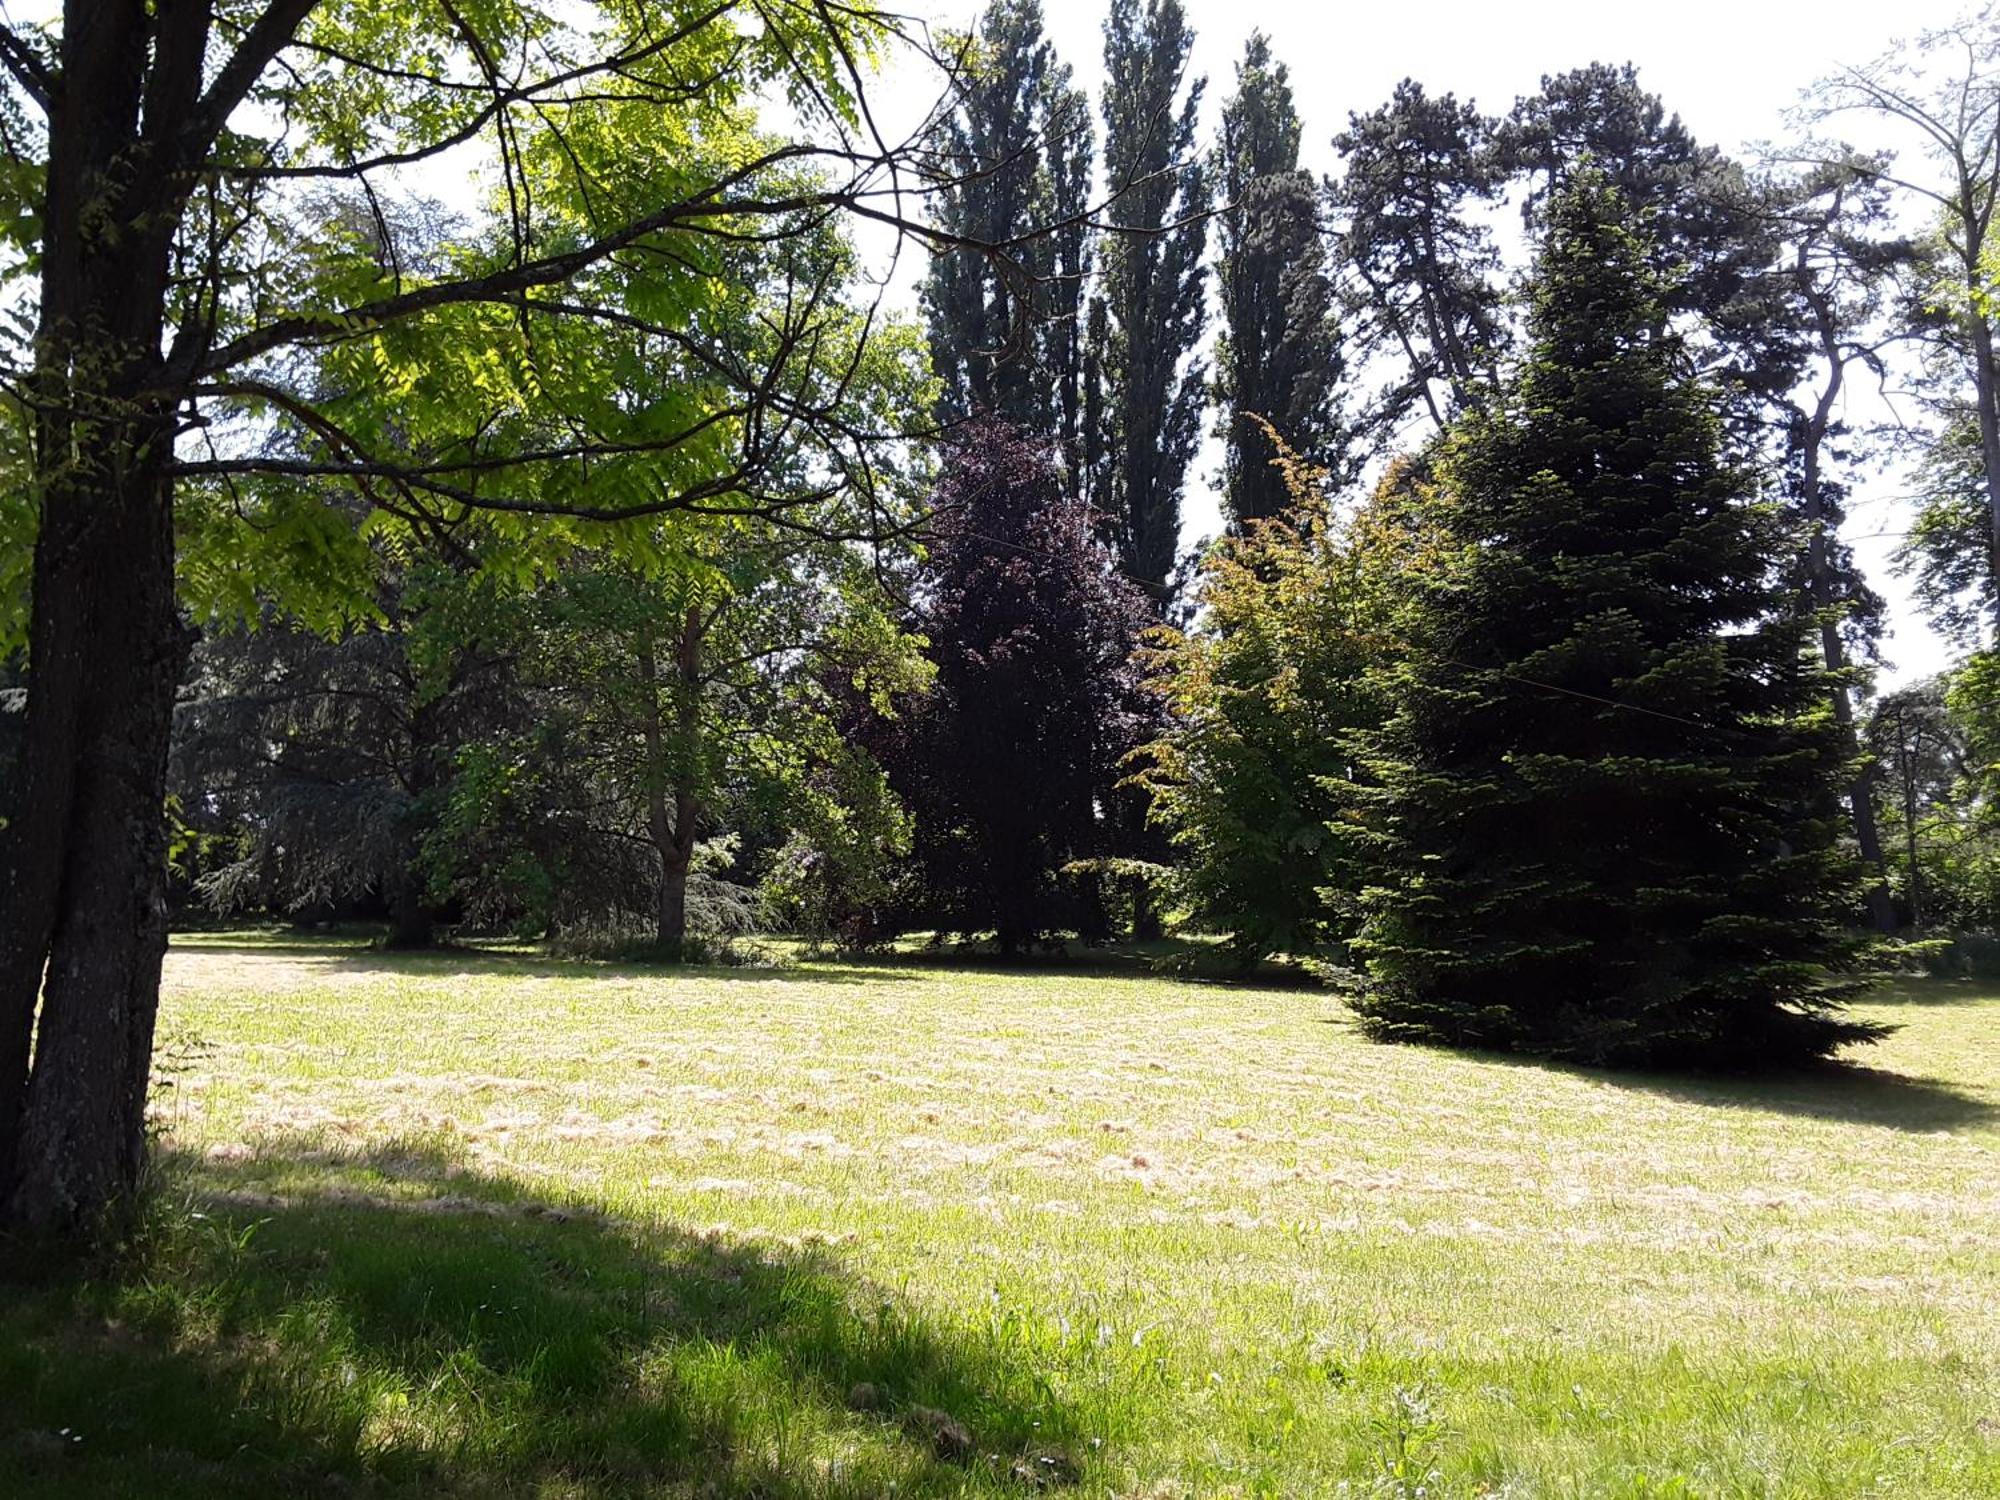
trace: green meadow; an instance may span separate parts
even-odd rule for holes
[[[395,958],[361,945],[229,934],[180,942],[168,960],[156,1106],[161,1166],[144,1222],[106,1259],[0,1289],[0,1492],[10,1496],[992,1496],[1803,1497],[2000,1495],[2000,993],[1971,983],[1911,982],[1861,1007],[1901,1029],[1848,1067],[1771,1081],[1614,1075],[1366,1042],[1323,990],[1167,978],[1135,959],[1009,968],[896,960],[661,972],[470,951]]]

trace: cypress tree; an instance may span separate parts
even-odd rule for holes
[[[1685,353],[1659,313],[1664,291],[1622,197],[1600,177],[1585,175],[1556,194],[1531,291],[1528,352],[1485,410],[1466,413],[1445,443],[1426,505],[1429,565],[1415,572],[1404,650],[1382,675],[1394,713],[1379,732],[1359,737],[1370,779],[1378,881],[1360,942],[1371,979],[1358,1008],[1375,1035],[1474,1045],[1599,1064],[1752,1067],[1814,1058],[1883,1030],[1838,1015],[1855,949],[1843,926],[1854,874],[1836,847],[1840,784],[1849,769],[1810,642],[1811,618],[1782,574],[1792,539],[1779,508],[1760,500],[1753,476],[1724,457],[1715,394],[1688,374]]]
[[[1254,32],[1237,67],[1237,88],[1222,113],[1222,138],[1215,154],[1215,177],[1229,211],[1220,216],[1218,282],[1225,331],[1217,346],[1214,394],[1221,413],[1218,435],[1225,440],[1225,505],[1234,525],[1276,515],[1286,502],[1286,484],[1273,447],[1258,419],[1268,422],[1295,454],[1338,475],[1345,468],[1338,441],[1335,395],[1341,372],[1339,334],[1312,174],[1298,170],[1300,124],[1284,64],[1273,61],[1267,36]]]

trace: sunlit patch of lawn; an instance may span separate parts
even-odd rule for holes
[[[1019,1495],[1041,1486],[1079,1495],[2000,1496],[2000,995],[1973,984],[1906,985],[1868,1009],[1903,1028],[1848,1069],[1769,1081],[1625,1077],[1364,1042],[1325,993],[1163,979],[1134,965],[935,967],[912,961],[674,972],[545,962],[523,953],[389,956],[360,946],[206,937],[169,958],[160,1118],[170,1169],[145,1242],[116,1272],[7,1290],[0,1311],[0,1494]]]

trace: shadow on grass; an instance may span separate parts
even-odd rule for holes
[[[1944,1132],[2000,1123],[2000,1102],[1943,1081],[1898,1073],[1851,1061],[1837,1061],[1768,1075],[1724,1076],[1673,1076],[1590,1072],[1589,1076],[1691,1102],[1879,1126],[1916,1133]],[[1857,1006],[1893,1008],[1959,1005],[1994,998],[1995,985],[1980,980],[1907,976],[1888,980],[1857,999]]]
[[[1948,1132],[2000,1122],[2000,1107],[1990,1100],[1947,1083],[1849,1063],[1832,1063],[1818,1067],[1765,1075],[1739,1076],[1633,1074],[1577,1069],[1576,1073],[1603,1082],[1699,1104],[1886,1127],[1914,1133]]]
[[[244,1163],[171,1168],[167,1199],[125,1269],[0,1287],[0,1492],[9,1496],[556,1495],[582,1500],[628,1495],[803,1497],[1012,1494],[1073,1478],[1074,1424],[1026,1353],[990,1332],[945,1331],[847,1274],[826,1247],[766,1245],[535,1202],[520,1183],[472,1173],[445,1151],[399,1142],[361,1156],[273,1146]]]
[[[1061,976],[1165,979],[1176,982],[1258,990],[1327,992],[1327,985],[1299,965],[1281,960],[1263,960],[1247,969],[1234,962],[1216,943],[1171,938],[1097,947],[1074,942],[1006,957],[991,941],[957,941],[906,946],[868,956],[863,962],[881,969],[900,969],[1006,977]]]
[[[847,962],[814,960],[791,963],[720,965],[652,963],[633,961],[561,958],[529,951],[496,950],[473,946],[441,946],[424,949],[390,950],[353,942],[330,942],[309,937],[176,941],[173,951],[182,955],[223,954],[276,958],[333,974],[434,978],[507,976],[562,978],[693,979],[756,983],[793,983],[862,984],[908,980],[915,976],[899,971],[894,960]]]
[[[1267,960],[1244,972],[1211,944],[1173,940],[1100,947],[1072,943],[1006,958],[989,942],[956,942],[899,947],[855,957],[803,953],[766,963],[677,965],[630,960],[559,957],[530,950],[446,944],[426,949],[390,950],[350,936],[330,938],[275,931],[210,937],[196,933],[176,937],[175,951],[183,955],[222,954],[277,958],[334,974],[437,978],[519,975],[523,977],[693,979],[754,983],[817,983],[849,985],[916,981],[927,973],[1005,977],[1153,978],[1245,989],[1325,992],[1325,984],[1297,965]]]
[[[1870,990],[1856,1002],[1863,1006],[1926,1007],[1976,1003],[2000,998],[2000,981],[1990,978],[1954,976],[1911,976],[1895,977]]]
[[[1879,1126],[1918,1134],[1955,1131],[2000,1123],[2000,1099],[1941,1080],[1910,1075],[1840,1059],[1772,1071],[1667,1073],[1595,1067],[1532,1056],[1436,1043],[1411,1043],[1477,1063],[1563,1074],[1603,1086],[1649,1093],[1699,1105]],[[1861,1008],[1952,1004],[1993,997],[1992,989],[1960,991],[1960,981],[1916,977],[1889,982],[1855,1003]],[[1366,1034],[1351,1015],[1329,1017],[1327,1024]]]

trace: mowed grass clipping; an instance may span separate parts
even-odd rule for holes
[[[125,1259],[95,1274],[0,1291],[0,1495],[1087,1496],[2000,1496],[2000,997],[1968,985],[1911,985],[1865,1009],[1903,1028],[1854,1070],[1772,1081],[1624,1077],[1365,1042],[1323,991],[1199,984],[1144,972],[824,964],[672,974],[467,954],[393,958],[363,949],[227,939],[186,943],[169,957],[162,1045],[163,1200]]]

